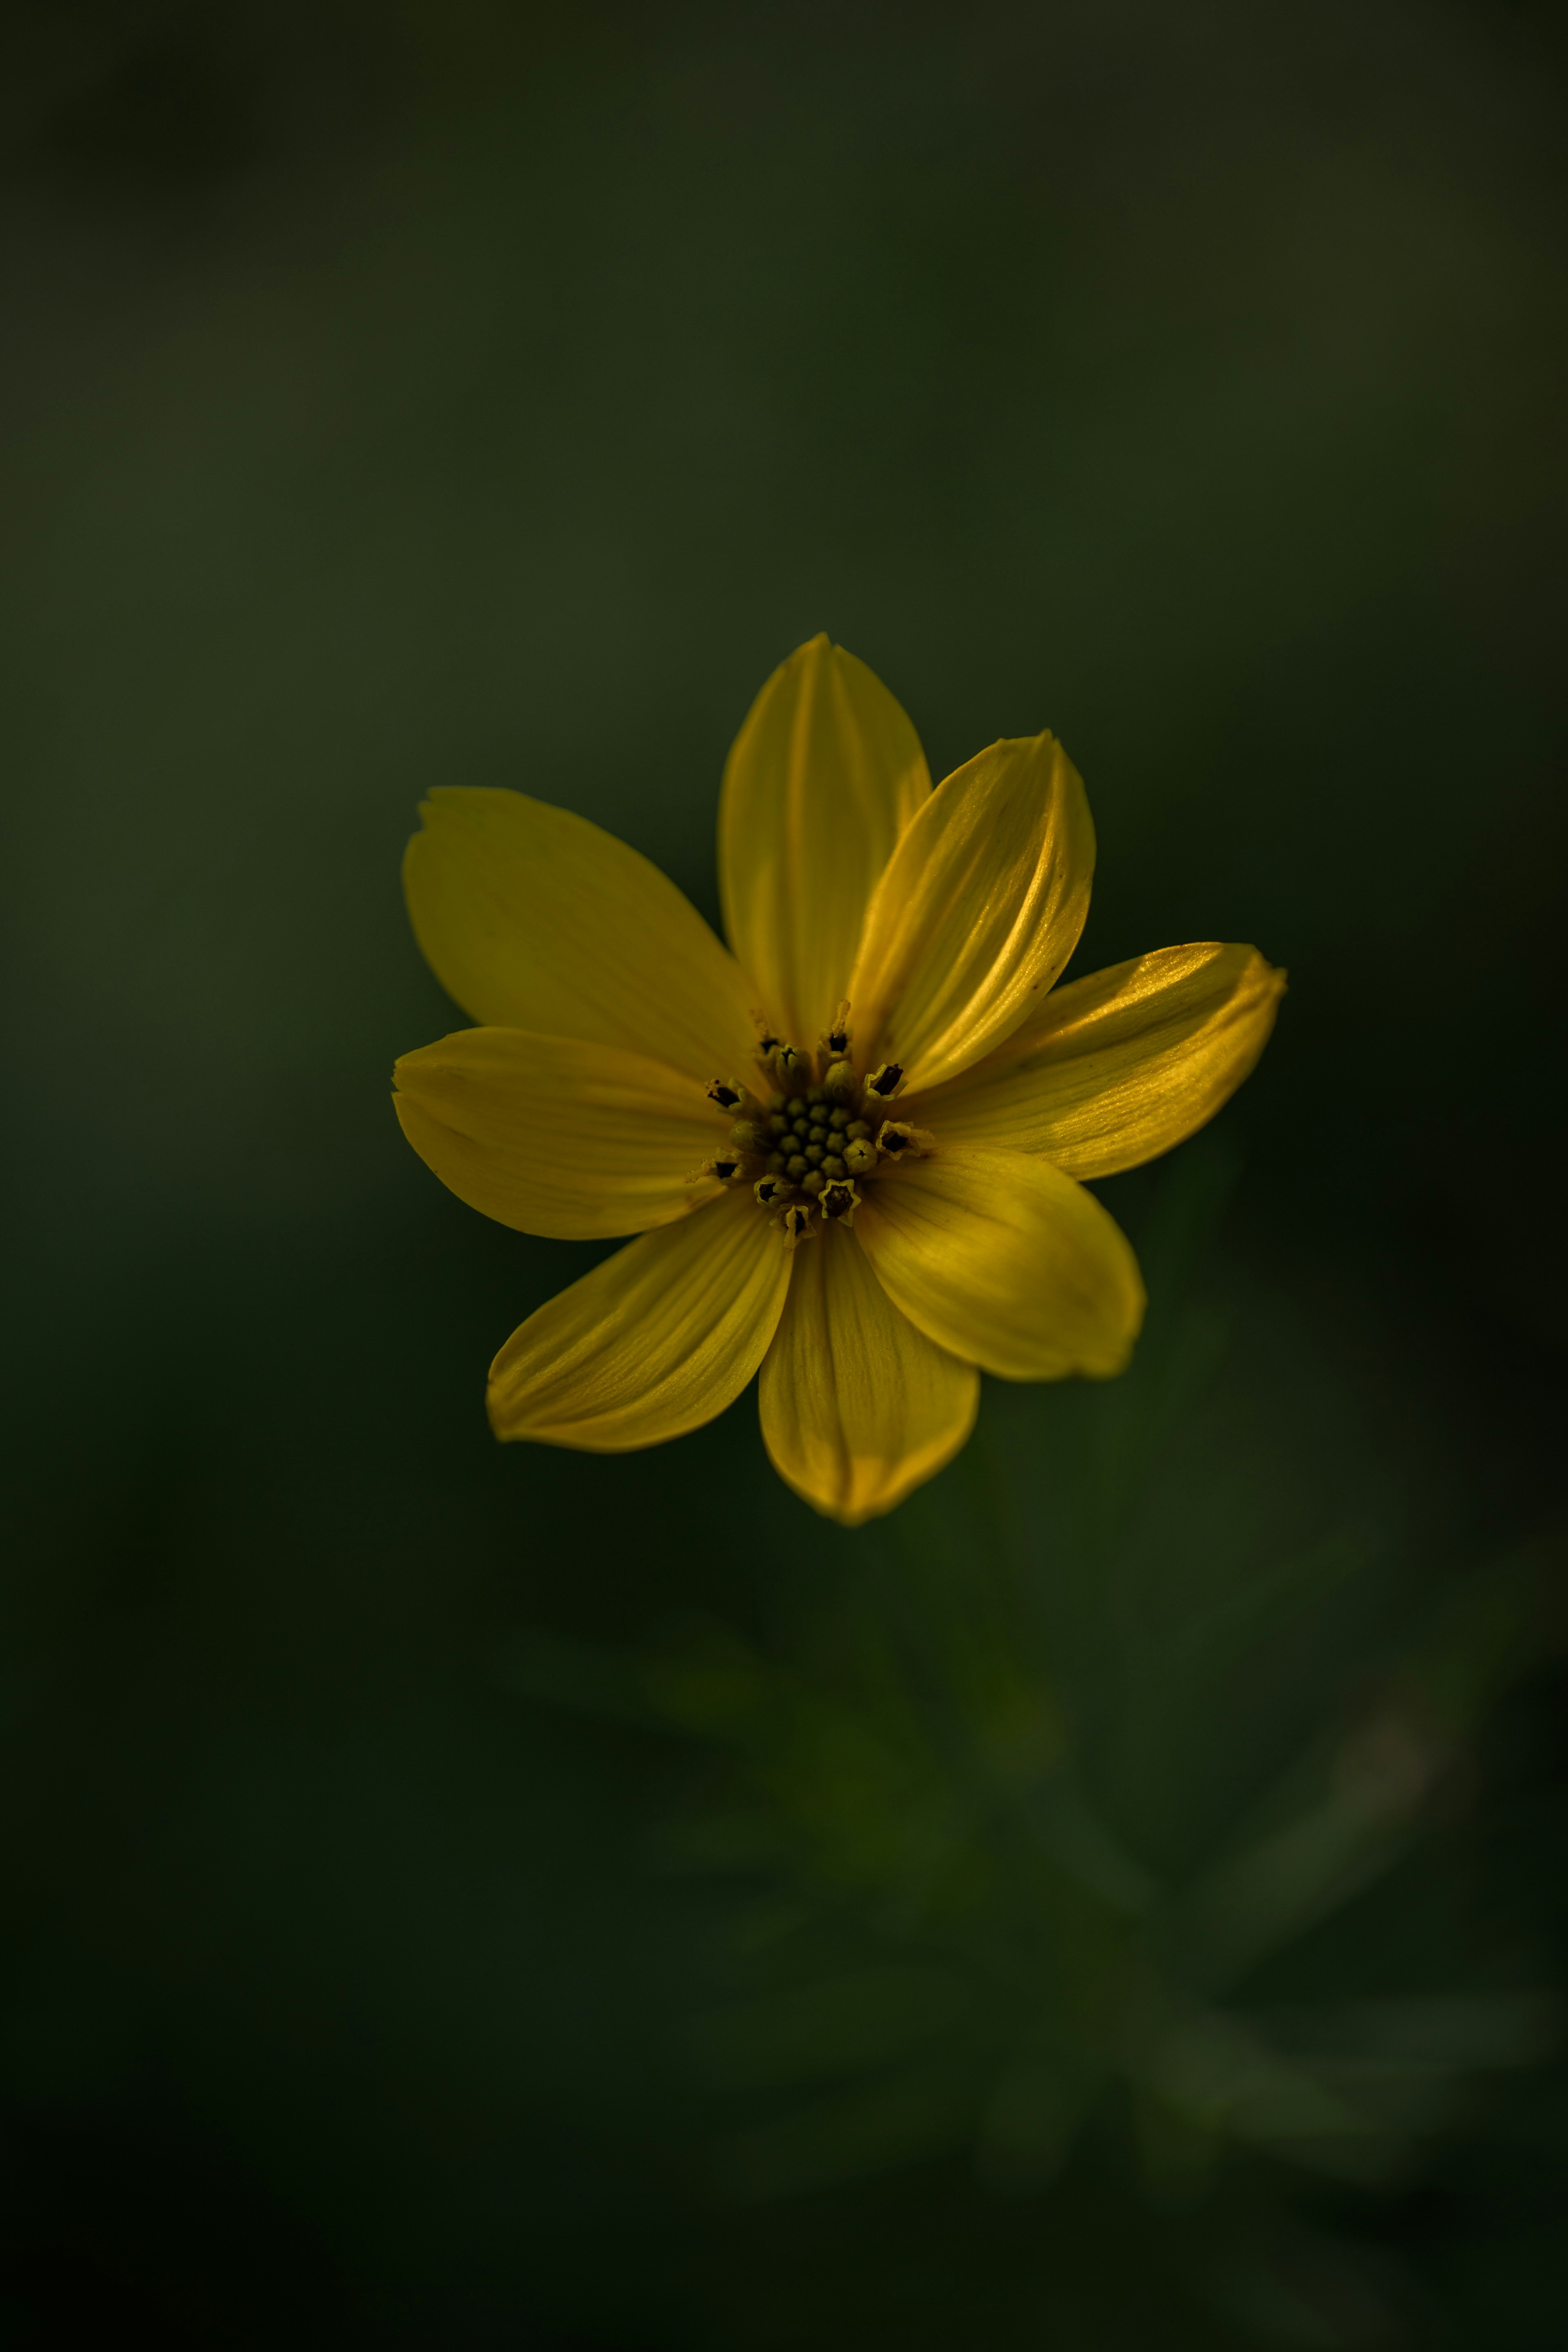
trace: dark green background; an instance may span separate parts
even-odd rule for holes
[[[930,6],[38,5],[6,22],[4,244],[9,1370],[5,1657],[4,2280],[13,2341],[645,2347],[1543,2347],[1558,2343],[1568,2134],[1558,2018],[1565,1941],[1556,1464],[1562,1418],[1563,63],[1547,13],[1385,1]],[[1079,970],[1191,938],[1255,940],[1293,979],[1266,1063],[1210,1136],[1103,1192],[1142,1250],[1153,1306],[1135,1371],[1108,1390],[987,1390],[974,1445],[891,1521],[846,1537],[770,1475],[750,1402],[680,1445],[618,1461],[494,1447],[480,1406],[489,1354],[588,1255],[493,1228],[442,1192],[395,1133],[389,1064],[456,1023],[406,932],[396,861],[431,783],[513,783],[623,833],[715,912],[710,828],[725,746],[769,668],[819,627],[869,661],[910,710],[938,776],[995,735],[1056,729],[1089,782],[1100,872]],[[1146,2026],[1217,2006],[1297,2047],[1339,2037],[1374,2121],[1347,2139],[1246,2090],[1208,2025]]]

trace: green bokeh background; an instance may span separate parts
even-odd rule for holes
[[[5,147],[9,1288],[5,1659],[4,2285],[13,2341],[654,2347],[1545,2347],[1559,2342],[1564,2182],[1561,1520],[1563,68],[1549,14],[1405,1],[611,6],[39,5],[8,12]],[[495,1347],[592,1255],[491,1227],[441,1191],[395,1133],[390,1062],[458,1021],[411,944],[396,876],[416,802],[432,783],[517,784],[630,838],[713,915],[712,814],[726,744],[771,667],[820,627],[870,662],[911,712],[938,776],[994,736],[1054,728],[1089,782],[1100,866],[1079,970],[1191,938],[1255,940],[1293,979],[1267,1060],[1216,1127],[1164,1164],[1100,1188],[1142,1251],[1153,1306],[1135,1370],[1108,1389],[988,1390],[969,1453],[887,1523],[849,1536],[816,1519],[768,1472],[751,1401],[676,1447],[611,1461],[492,1445],[481,1383]]]

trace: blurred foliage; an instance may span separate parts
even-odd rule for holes
[[[720,2347],[795,2343],[1554,2347],[1568,2139],[1563,2087],[1561,1043],[1563,592],[1562,27],[1545,8],[1339,0],[1307,13],[1248,0],[532,6],[491,0],[31,0],[8,11],[0,211],[7,282],[5,906],[9,1269],[0,2061],[10,2338]],[[1106,1389],[988,1390],[972,1447],[893,1519],[850,1536],[815,1519],[770,1475],[749,1402],[676,1448],[605,1462],[489,1444],[479,1391],[494,1347],[588,1256],[492,1228],[440,1192],[398,1140],[384,1097],[392,1056],[455,1024],[407,937],[395,866],[421,792],[446,780],[522,784],[632,838],[713,912],[711,818],[726,743],[771,665],[823,625],[875,666],[912,712],[939,774],[992,736],[1052,725],[1089,782],[1101,855],[1082,969],[1186,938],[1254,939],[1293,979],[1270,1053],[1212,1135],[1103,1191],[1142,1251],[1153,1307],[1134,1371]]]
[[[787,1526],[748,1529],[787,1594],[765,1643],[712,1617],[624,1657],[544,1633],[520,1642],[509,1661],[515,1687],[598,1717],[672,1732],[710,1750],[713,1766],[654,1835],[658,1868],[727,1885],[708,1963],[715,1999],[691,2014],[682,2049],[729,2118],[710,2150],[715,2190],[742,2202],[816,2196],[889,2169],[948,2163],[951,2195],[1049,2201],[1066,2194],[1089,2257],[1032,2239],[1002,2266],[900,2280],[900,2341],[1035,2340],[1079,2300],[1103,2340],[1369,2346],[1398,2342],[1425,2312],[1417,2278],[1301,2212],[1301,2180],[1368,2189],[1417,2179],[1491,2077],[1556,2054],[1560,2008],[1538,1953],[1484,1951],[1520,1922],[1478,1916],[1455,1882],[1479,1842],[1476,1738],[1491,1706],[1536,1654],[1552,1553],[1544,1549],[1413,1577],[1410,1530],[1321,1364],[1279,1360],[1266,1308],[1194,1285],[1194,1258],[1229,1180],[1226,1153],[1205,1139],[1163,1175],[1142,1240],[1155,1305],[1134,1371],[1111,1387],[994,1393],[963,1473],[863,1538]],[[820,2309],[821,2282],[805,2264],[801,2293],[749,2323],[750,2342],[867,2342],[891,2305],[885,2280]],[[827,1576],[799,1578],[799,1548],[837,1555]]]

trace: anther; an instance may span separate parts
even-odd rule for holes
[[[903,1122],[883,1122],[877,1139],[878,1149],[890,1159],[919,1158],[931,1150],[935,1139],[932,1132]]]
[[[840,1060],[846,1055],[850,1042],[851,1033],[848,1024],[850,1007],[848,1000],[840,1000],[833,1022],[819,1041],[819,1050],[825,1065]]]
[[[838,1221],[852,1226],[854,1211],[859,1204],[860,1197],[853,1181],[838,1180],[826,1183],[820,1197],[819,1205],[824,1220]]]
[[[793,1189],[788,1182],[777,1175],[770,1172],[758,1180],[753,1187],[754,1197],[765,1210],[778,1206],[790,1197]]]
[[[750,1089],[720,1077],[711,1082],[706,1089],[708,1098],[721,1110],[731,1118],[741,1118],[761,1128],[765,1127],[768,1113]]]
[[[773,1030],[765,1014],[760,1009],[752,1008],[751,1014],[752,1023],[757,1033],[757,1044],[754,1050],[758,1060],[765,1063],[782,1041]]]
[[[684,1182],[691,1185],[709,1178],[715,1178],[721,1182],[730,1183],[754,1176],[757,1171],[757,1164],[754,1157],[727,1152],[701,1163],[686,1176]]]
[[[784,1209],[779,1219],[786,1247],[792,1250],[802,1240],[814,1238],[816,1234],[812,1209],[808,1204],[792,1203]]]
[[[885,1063],[878,1067],[866,1081],[866,1095],[880,1103],[890,1100],[901,1091],[906,1078],[903,1066],[895,1063]]]
[[[782,1041],[775,1041],[771,1045],[767,1057],[767,1065],[780,1087],[787,1091],[801,1067],[802,1057],[794,1046]]]
[[[851,1175],[867,1174],[876,1167],[878,1159],[876,1147],[868,1137],[851,1139],[843,1147],[842,1159],[845,1169]]]

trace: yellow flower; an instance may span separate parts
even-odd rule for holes
[[[850,1526],[889,1510],[953,1456],[973,1425],[981,1369],[1016,1381],[1117,1374],[1130,1359],[1145,1297],[1131,1246],[1084,1184],[1163,1153],[1209,1118],[1252,1067],[1270,1030],[1284,980],[1251,947],[1206,944],[1162,950],[1050,992],[1079,940],[1089,902],[1095,844],[1081,781],[1050,734],[994,743],[934,790],[910,720],[868,668],[819,635],[773,673],[750,712],[727,761],[720,809],[718,857],[730,953],[682,895],[642,856],[579,816],[507,790],[449,788],[432,794],[404,869],[413,927],[435,973],[478,1024],[398,1062],[396,1109],[412,1146],[460,1199],[515,1229],[556,1237],[640,1236],[528,1318],[492,1364],[488,1403],[496,1434],[608,1453],[644,1447],[690,1431],[722,1412],[759,1370],[762,1433],[780,1475],[816,1508]]]

